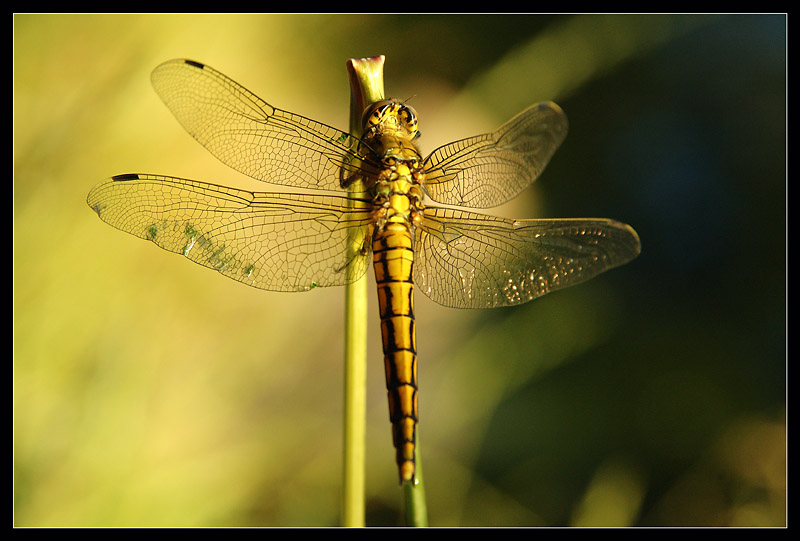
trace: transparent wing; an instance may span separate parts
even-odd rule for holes
[[[272,291],[303,291],[319,286],[343,285],[364,275],[368,262],[364,248],[366,227],[369,221],[369,207],[361,200],[342,197],[275,193],[256,193],[173,177],[137,174],[114,176],[95,186],[88,195],[87,202],[103,221],[121,230],[151,241],[161,247],[251,286]]]
[[[483,308],[521,304],[555,290],[580,283],[636,257],[640,251],[639,239],[635,231],[627,225],[611,220],[601,219],[513,220],[447,209],[428,207],[425,211],[425,219],[416,231],[415,246],[414,278],[418,289],[438,303],[449,307],[466,308]]]
[[[358,157],[351,149],[352,137],[347,133],[307,118],[271,106],[249,91],[209,66],[189,60],[171,60],[160,65],[152,72],[151,81],[157,93],[187,131],[221,161],[236,170],[261,181],[297,187],[330,190],[340,190],[340,178],[345,178],[359,166]]]
[[[457,141],[438,148],[427,157],[424,164],[426,191],[433,200],[445,204],[482,208],[497,206],[513,198],[530,185],[541,173],[567,134],[567,117],[557,104],[549,102],[533,105],[513,118],[494,132]]]

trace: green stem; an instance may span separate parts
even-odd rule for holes
[[[366,275],[346,286],[345,317],[345,353],[344,426],[343,511],[342,524],[347,527],[363,527],[365,523],[365,461],[367,342],[367,281]],[[346,64],[351,87],[350,133],[358,137],[361,132],[361,115],[366,105],[383,98],[383,58],[350,59]],[[363,192],[363,184],[355,181],[350,189],[351,193]],[[360,250],[359,239],[355,238],[348,246],[347,250]]]
[[[363,277],[348,285],[346,289],[345,316],[346,333],[345,337],[344,442],[344,497],[342,524],[348,527],[364,527],[365,452],[366,416],[366,335],[367,279]]]
[[[404,509],[405,521],[408,526],[423,527],[427,527],[428,525],[426,502],[423,479],[419,438],[417,429],[415,469],[416,484],[408,483],[403,483],[404,499]]]

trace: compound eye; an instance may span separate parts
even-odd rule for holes
[[[418,134],[418,123],[417,114],[413,107],[404,104],[401,108],[399,115],[403,121],[404,125],[408,132],[416,138]]]
[[[362,125],[366,127],[380,124],[388,108],[393,104],[393,100],[381,100],[372,104],[366,108],[362,116]]]

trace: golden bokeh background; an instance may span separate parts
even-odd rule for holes
[[[632,224],[642,237],[642,256],[590,282],[516,308],[478,311],[445,309],[417,295],[421,435],[430,523],[434,526],[780,526],[786,524],[786,258],[786,20],[785,16],[574,15],[14,15],[13,321],[14,520],[15,526],[336,526],[341,519],[343,292],[339,287],[289,295],[250,289],[103,224],[84,202],[90,187],[113,174],[139,172],[166,174],[256,190],[270,189],[223,166],[187,135],[149,86],[149,71],[168,58],[189,58],[212,65],[274,105],[345,129],[350,94],[344,67],[347,58],[385,54],[386,94],[410,100],[420,115],[423,150],[495,128],[532,102],[555,99],[569,115],[571,133],[536,186],[496,213],[517,217],[607,216]],[[372,295],[367,456],[367,525],[400,525],[400,501],[385,397],[377,315]]]

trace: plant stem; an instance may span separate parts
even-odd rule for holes
[[[364,527],[365,453],[366,415],[366,343],[367,281],[365,276],[346,287],[345,316],[346,333],[345,337],[344,442],[344,495],[342,525],[349,527]]]
[[[363,527],[365,523],[365,467],[367,336],[367,280],[365,275],[346,286],[345,315],[345,347],[344,432],[343,511],[342,524],[347,527]],[[361,115],[366,105],[383,98],[383,56],[363,59],[350,59],[346,64],[351,86],[350,133],[359,138],[361,131]],[[363,190],[362,182],[355,182],[349,190],[356,195]],[[348,250],[359,250],[358,239],[348,245]]]
[[[417,433],[415,469],[416,484],[408,483],[403,483],[404,499],[404,513],[407,526],[423,527],[427,527],[428,525],[426,502],[423,479],[419,438]]]

